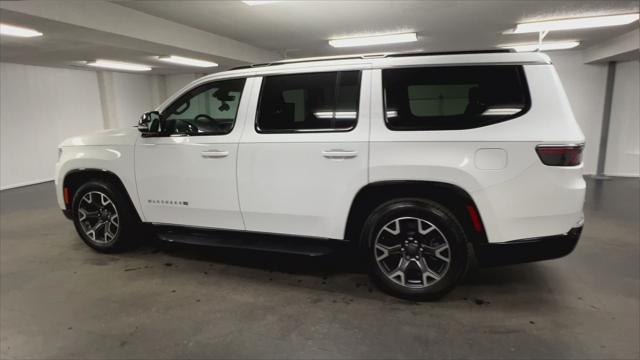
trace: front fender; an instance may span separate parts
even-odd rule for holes
[[[134,148],[130,145],[102,145],[100,146],[76,146],[62,147],[62,153],[60,159],[56,164],[55,173],[55,184],[58,203],[61,209],[65,209],[63,190],[64,180],[67,175],[73,172],[91,170],[100,170],[112,173],[119,178],[127,192],[136,210],[142,217],[142,213],[136,186],[134,170]]]

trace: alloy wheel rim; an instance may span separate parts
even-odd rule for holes
[[[451,260],[451,249],[448,241],[440,229],[428,221],[414,217],[401,217],[392,220],[383,226],[377,234],[374,244],[374,254],[378,267],[387,278],[395,283],[405,287],[414,288],[425,288],[433,285],[440,281],[447,273]]]
[[[78,220],[85,235],[93,242],[102,245],[109,244],[115,240],[119,230],[119,219],[118,212],[112,200],[105,194],[99,191],[92,191],[85,194],[81,199],[78,206]]]

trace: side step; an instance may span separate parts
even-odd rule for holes
[[[159,239],[164,241],[206,246],[229,248],[237,248],[291,254],[311,256],[320,256],[327,255],[333,252],[338,242],[346,244],[346,242],[328,239],[317,239],[284,235],[269,234],[241,231],[213,230],[186,227],[170,226],[161,225],[163,226],[154,226],[157,235]]]

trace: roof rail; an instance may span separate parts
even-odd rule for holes
[[[476,54],[499,53],[506,53],[515,52],[515,49],[491,49],[489,50],[476,50],[460,51],[438,52],[416,52],[398,53],[390,54],[386,57],[398,57],[421,56],[425,56],[448,55]]]
[[[327,56],[317,57],[301,58],[297,58],[280,60],[268,63],[263,63],[241,66],[230,69],[231,70],[246,69],[251,68],[268,66],[281,65],[295,63],[300,63],[318,61],[338,60],[357,59],[375,58],[380,57],[384,57],[388,55],[387,53],[375,53],[373,54],[359,54],[349,55]]]
[[[241,66],[233,68],[229,70],[236,70],[270,66],[318,61],[338,60],[359,59],[384,58],[389,57],[429,56],[442,55],[478,54],[487,53],[505,53],[514,52],[514,49],[492,49],[490,50],[453,51],[449,52],[417,52],[395,53],[379,53],[363,54],[345,55],[331,56],[287,59],[266,63],[261,63]]]

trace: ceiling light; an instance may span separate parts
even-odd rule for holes
[[[559,50],[575,48],[581,44],[577,41],[564,41],[562,42],[543,42],[541,47],[539,43],[515,44],[511,44],[499,45],[499,47],[504,48],[509,48],[513,49],[518,52],[527,52],[540,50],[541,51]]]
[[[159,56],[158,59],[162,61],[183,65],[199,67],[217,67],[218,65],[217,63],[208,61],[189,58],[172,55],[168,56]]]
[[[117,70],[138,71],[150,71],[152,68],[146,65],[135,64],[131,63],[121,62],[106,60],[98,60],[86,62],[86,65],[94,67],[106,68],[111,69]]]
[[[6,24],[0,24],[0,34],[3,35],[21,37],[34,37],[41,36],[44,34],[35,30],[21,27],[14,26]]]
[[[350,47],[363,46],[387,44],[398,43],[413,42],[417,41],[417,37],[416,33],[401,33],[399,34],[376,35],[372,36],[360,37],[337,39],[329,40],[329,45],[339,48],[344,47]]]
[[[514,33],[530,33],[547,31],[570,30],[578,29],[595,28],[611,26],[623,25],[631,23],[639,19],[639,14],[635,13],[636,14],[630,14],[603,16],[588,17],[554,20],[524,23],[517,24]]]
[[[251,6],[260,5],[264,5],[279,2],[278,0],[243,0],[242,2],[246,4],[247,5]]]

